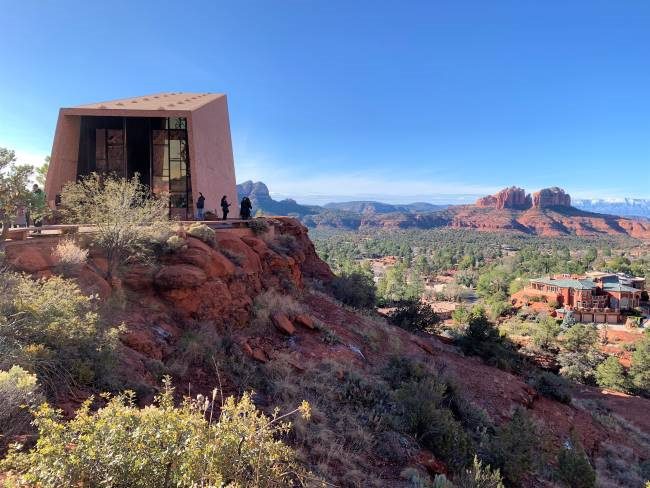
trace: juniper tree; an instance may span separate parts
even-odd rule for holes
[[[11,225],[11,217],[15,215],[21,208],[25,208],[29,205],[31,194],[27,186],[33,169],[28,165],[16,165],[15,151],[0,147],[0,217],[3,226],[0,240],[6,239]]]

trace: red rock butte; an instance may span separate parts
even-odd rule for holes
[[[515,186],[511,186],[500,191],[495,194],[480,198],[476,202],[476,206],[482,207],[502,209],[507,208],[511,209],[526,210],[532,208],[567,207],[571,207],[571,198],[563,189],[556,187],[542,189],[530,195],[523,189]]]
[[[181,219],[193,216],[193,203],[201,192],[206,197],[205,206],[207,210],[218,209],[221,196],[226,195],[233,206],[230,211],[235,214],[237,198],[232,146],[226,94],[172,92],[83,105],[71,108],[60,108],[45,188],[50,206],[54,206],[57,198],[65,184],[90,173],[114,173],[119,176],[130,177],[137,173],[143,183],[148,184],[155,193],[170,193],[170,214]]]
[[[531,200],[530,195],[527,195],[524,189],[513,186],[512,187],[506,188],[493,195],[486,196],[477,200],[476,205],[480,207],[510,208],[523,209],[531,208]]]

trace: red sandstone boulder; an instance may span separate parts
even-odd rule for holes
[[[254,348],[252,354],[252,358],[258,361],[258,362],[265,363],[268,361],[268,357],[264,350],[260,348]]]
[[[235,273],[235,267],[231,261],[221,253],[209,248],[206,250],[195,247],[188,247],[188,249],[179,251],[175,257],[175,259],[183,263],[190,264],[199,268],[205,272],[208,278],[221,277],[232,275]]]
[[[265,253],[269,250],[265,242],[261,239],[254,237],[244,236],[240,238],[244,243],[250,247],[261,257],[263,257]]]
[[[123,344],[149,358],[161,360],[163,356],[162,348],[161,347],[150,334],[143,330],[137,330],[131,329],[120,338]]]
[[[209,320],[221,323],[233,317],[233,298],[226,284],[217,278],[203,283],[200,287],[183,287],[164,290],[161,293],[162,297],[172,302],[175,310],[198,320]]]
[[[256,273],[260,273],[262,270],[260,259],[256,252],[247,245],[239,238],[229,233],[223,233],[217,232],[216,234],[217,248],[225,251],[236,257],[238,267],[241,267],[245,273],[249,274]]]
[[[97,294],[102,300],[107,298],[112,294],[112,289],[110,285],[107,281],[92,270],[88,266],[84,266],[76,275],[76,280],[84,294]]]
[[[287,317],[284,313],[276,313],[272,315],[272,320],[275,326],[282,332],[288,335],[293,335],[295,332],[295,327]]]
[[[130,267],[122,278],[122,284],[127,288],[133,290],[147,290],[153,286],[154,278],[154,269],[151,267],[137,264]]]
[[[198,267],[186,264],[175,264],[177,265],[164,266],[156,275],[154,281],[157,288],[164,289],[172,289],[193,288],[198,287],[204,283],[207,279],[206,273]]]
[[[18,271],[22,271],[28,273],[35,273],[47,270],[53,266],[53,260],[48,250],[36,247],[25,245],[20,246],[13,246],[7,250],[7,260],[10,266]]]
[[[303,276],[310,278],[317,279],[327,283],[333,279],[334,275],[328,265],[318,257],[314,245],[309,238],[307,228],[294,219],[287,217],[275,217],[271,221],[275,228],[275,234],[282,234],[293,235],[296,239],[294,248],[291,255],[297,262]]]
[[[312,317],[306,314],[298,314],[294,319],[294,323],[308,329],[315,330],[315,325],[314,321]]]

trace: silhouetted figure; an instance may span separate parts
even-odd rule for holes
[[[220,203],[222,210],[223,215],[222,219],[225,220],[227,219],[227,216],[229,212],[229,207],[232,205],[227,201],[227,197],[228,196],[224,195],[221,200],[221,203]]]
[[[197,210],[196,215],[196,219],[199,220],[204,220],[204,214],[205,198],[201,192],[199,192],[199,197],[197,198],[196,207]]]
[[[252,207],[252,203],[249,198],[250,197],[244,196],[241,202],[240,211],[240,215],[243,220],[249,220],[251,217]]]

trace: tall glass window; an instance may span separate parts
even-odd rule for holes
[[[107,129],[101,128],[95,130],[96,141],[95,150],[95,171],[102,173],[107,172],[120,176],[124,176],[124,132],[120,129]]]
[[[170,215],[174,218],[188,219],[192,214],[192,200],[189,167],[186,118],[168,118],[157,121],[157,128],[152,128],[152,184],[154,193],[169,193],[170,199]]]
[[[189,169],[189,153],[187,131],[187,122],[185,118],[141,117],[83,116],[81,120],[79,151],[77,174],[81,176],[96,172],[101,174],[111,173],[121,177],[130,177],[138,173],[142,183],[149,185],[154,193],[161,194],[165,193],[170,195],[170,214],[171,218],[186,219],[193,215],[191,188]]]

